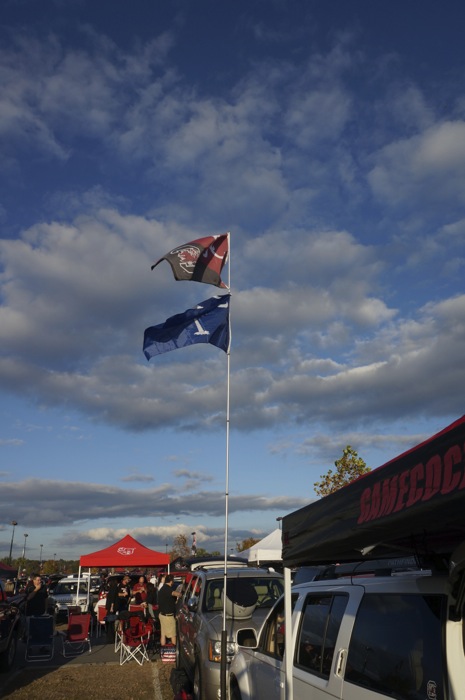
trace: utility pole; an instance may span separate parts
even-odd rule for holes
[[[13,527],[11,541],[10,546],[9,559],[9,563],[11,566],[12,562],[12,556],[13,544],[14,538],[15,528],[18,524],[18,522],[13,520],[12,522],[11,520],[11,524]]]

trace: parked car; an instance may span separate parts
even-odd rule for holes
[[[227,595],[224,601],[224,568],[195,570],[179,604],[177,616],[178,629],[177,644],[178,662],[186,671],[193,682],[194,698],[204,700],[217,700],[220,687],[221,637],[223,626],[223,606],[226,605],[227,663],[231,663],[236,651],[236,634],[238,629],[246,625],[255,629],[260,628],[269,610],[282,593],[284,586],[281,574],[263,569],[244,568],[240,566],[228,568],[226,589]]]
[[[48,599],[48,609],[51,614],[55,614],[57,618],[68,614],[68,608],[71,606],[80,606],[82,610],[87,609],[88,601],[88,582],[85,578],[80,580],[78,590],[78,580],[71,577],[61,579],[57,584]],[[92,599],[89,597],[89,604],[92,605]]]
[[[286,665],[290,666],[293,700],[334,700],[384,700],[388,697],[400,700],[463,700],[465,671],[463,609],[464,581],[451,582],[446,574],[433,574],[429,571],[419,571],[362,573],[355,568],[349,573],[345,564],[338,573],[346,573],[346,577],[308,581],[292,587],[292,648],[285,649],[284,597],[277,602],[269,614],[259,634],[254,626],[243,625],[237,634],[239,649],[229,669],[229,691],[231,700],[282,700],[286,685]]]
[[[3,583],[0,580],[0,672],[8,672],[12,667],[15,659],[18,639],[20,631],[22,615],[25,599],[24,595],[18,595],[7,597],[3,587]]]

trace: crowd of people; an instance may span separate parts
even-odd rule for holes
[[[107,577],[102,572],[100,594],[106,611],[107,633],[109,637],[114,635],[115,623],[125,619],[128,615],[130,606],[139,606],[145,618],[150,618],[160,624],[160,640],[162,647],[169,643],[176,644],[176,605],[181,593],[179,589],[174,586],[174,577],[170,574],[161,575],[159,579],[154,575],[149,579],[146,575],[140,575],[134,584],[134,575],[124,574],[122,578],[114,576]],[[21,592],[24,596],[24,612],[26,619],[48,613],[49,583],[38,573],[33,573],[27,581]]]
[[[171,644],[176,644],[176,603],[182,592],[173,587],[174,579],[170,573],[161,577],[159,581],[155,580],[147,580],[146,575],[141,575],[136,583],[131,587],[131,576],[125,575],[120,581],[113,579],[106,592],[105,606],[107,614],[107,634],[111,637],[114,633],[114,623],[123,621],[127,615],[130,604],[140,606],[144,616],[160,622],[160,640],[161,646],[165,646],[169,638]]]

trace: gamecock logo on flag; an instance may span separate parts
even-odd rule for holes
[[[135,549],[136,548],[121,547],[116,551],[120,554],[126,556],[132,555],[134,553]]]

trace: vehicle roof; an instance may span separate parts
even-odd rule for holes
[[[227,573],[228,578],[237,577],[258,577],[256,576],[283,579],[283,575],[278,572],[265,569],[247,567],[241,568],[234,567],[230,569],[228,566]],[[215,579],[220,576],[224,576],[224,567],[217,568],[211,568],[205,569],[199,568],[192,572],[192,575],[199,574],[208,579]]]
[[[390,576],[369,575],[353,576],[349,575],[331,579],[323,579],[308,581],[292,586],[292,593],[318,591],[335,591],[351,587],[360,586],[371,592],[393,593],[398,592],[416,592],[431,593],[435,592],[446,593],[450,590],[447,574],[433,574],[427,570],[397,573]]]

